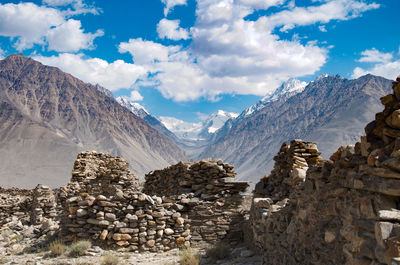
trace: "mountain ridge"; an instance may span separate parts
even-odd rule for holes
[[[381,107],[379,97],[385,95],[391,88],[391,81],[383,78],[368,75],[355,80],[348,80],[338,76],[328,76],[317,79],[307,85],[303,91],[287,99],[282,98],[270,103],[255,114],[238,122],[228,121],[205,150],[200,154],[199,158],[206,157],[221,158],[235,166],[241,180],[250,180],[262,176],[272,168],[272,159],[279,147],[279,143],[297,138],[317,142],[323,154],[333,153],[337,147],[343,144],[350,143],[363,132],[363,124],[367,123]],[[339,124],[346,127],[342,131],[337,128]],[[353,117],[349,114],[355,115],[356,112],[357,117]]]
[[[52,186],[63,184],[68,180],[70,168],[78,152],[94,149],[118,155],[124,155],[131,163],[131,167],[136,174],[141,175],[153,169],[160,168],[186,158],[184,152],[175,145],[170,139],[159,132],[121,106],[112,98],[100,91],[94,85],[89,85],[55,67],[46,66],[30,58],[19,55],[11,55],[0,62],[0,96],[2,120],[0,131],[1,169],[0,181],[7,186],[14,185],[30,185],[26,175],[43,180],[42,183]],[[52,176],[44,175],[48,171],[52,172]],[[53,170],[44,170],[49,168]]]

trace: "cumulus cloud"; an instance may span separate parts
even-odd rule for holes
[[[362,62],[382,63],[390,62],[392,60],[393,56],[391,53],[385,53],[381,52],[374,48],[371,48],[373,49],[363,51],[361,54],[363,56],[357,61]]]
[[[88,5],[81,0],[42,0],[43,4],[45,4],[49,6],[58,7],[69,7],[67,10],[63,11],[66,15],[70,16],[74,15],[85,14],[90,13],[96,15],[101,11],[100,9],[90,5]]]
[[[171,9],[172,10],[175,6],[180,5],[185,5],[187,4],[186,0],[161,0],[164,4],[165,6],[164,11],[164,15],[167,16]]]
[[[118,47],[120,53],[125,53],[127,52],[131,54],[135,63],[138,64],[147,64],[165,61],[167,61],[170,54],[178,51],[181,48],[178,46],[165,46],[161,44],[150,41],[146,41],[140,38],[136,39],[131,39],[127,42],[121,42]]]
[[[209,100],[218,100],[222,94],[246,94],[263,95],[270,93],[284,81],[291,77],[299,77],[316,73],[327,61],[329,47],[320,46],[317,41],[307,41],[297,38],[289,40],[282,39],[274,33],[276,29],[286,31],[297,26],[320,24],[320,30],[326,30],[325,25],[321,25],[332,21],[347,20],[360,16],[363,12],[380,7],[376,3],[368,4],[361,0],[336,0],[314,1],[310,7],[296,7],[295,1],[275,0],[203,0],[197,2],[195,25],[190,30],[191,45],[186,48],[175,46],[165,46],[160,44],[139,39],[134,39],[121,43],[119,47],[120,52],[129,52],[133,57],[134,62],[146,68],[151,74],[136,84],[137,86],[149,84],[153,85],[161,92],[164,97],[179,101],[185,101],[196,100],[203,97]],[[172,22],[164,18],[158,25],[158,32],[160,37],[174,39],[179,37],[179,21]],[[274,6],[285,10],[260,17],[253,22],[245,18],[257,10],[262,9],[266,10]],[[162,0],[168,8],[167,1]]]
[[[123,88],[129,88],[140,78],[146,75],[147,71],[144,67],[138,65],[127,63],[121,60],[117,60],[111,63],[98,58],[87,58],[82,54],[77,54],[63,53],[56,56],[47,57],[43,56],[34,56],[33,58],[45,64],[57,67],[66,72],[71,74],[88,83],[97,84],[97,83],[106,88],[113,91]]]
[[[391,80],[397,79],[395,78],[400,75],[400,60],[399,60],[391,62],[378,64],[377,64],[371,68],[367,69],[364,69],[360,67],[356,67],[353,71],[353,73],[352,77],[355,78],[368,74],[373,74],[375,75],[384,77]]]
[[[32,3],[20,3],[18,4],[0,4],[0,36],[10,37],[14,41],[13,44],[16,49],[20,51],[31,48],[36,44],[43,45],[48,45],[48,49],[62,52],[77,51],[81,49],[89,49],[93,47],[93,41],[96,37],[104,35],[101,30],[94,33],[84,33],[80,21],[72,19],[66,20],[65,14],[54,8],[42,6],[38,6]]]
[[[327,23],[333,20],[347,20],[361,16],[366,11],[379,8],[381,6],[376,3],[367,4],[362,0],[328,0],[323,2],[323,4],[315,6],[303,7],[295,7],[291,9],[278,12],[269,16],[262,17],[262,21],[265,26],[272,28],[281,27],[280,31],[286,31],[298,26],[302,26],[314,24],[318,22],[323,23]]]
[[[70,19],[59,26],[55,28],[50,29],[46,37],[49,44],[49,50],[52,50],[60,52],[76,52],[82,49],[93,49],[93,40],[97,37],[104,36],[104,31],[100,30],[93,34],[91,33],[84,33],[81,27],[81,21]]]
[[[373,65],[368,68],[356,67],[353,71],[352,77],[355,78],[368,74],[372,74],[384,77],[388,79],[394,80],[400,73],[400,58],[394,59],[392,53],[384,53],[374,48],[372,49],[363,51],[361,54],[363,56],[357,61],[360,62],[373,63]]]
[[[179,26],[180,22],[180,20],[169,20],[164,18],[158,23],[157,27],[157,31],[160,38],[166,38],[174,40],[179,40],[183,39],[185,40],[189,38],[189,34],[188,30],[184,29]]]
[[[141,101],[143,100],[143,96],[138,92],[140,91],[134,90],[133,91],[132,90],[128,99],[130,101]]]

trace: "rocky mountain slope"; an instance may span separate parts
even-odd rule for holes
[[[78,79],[54,67],[50,67],[20,55],[12,55],[0,62],[0,186],[7,186],[31,187],[35,184],[40,183],[52,186],[58,186],[67,182],[70,175],[70,169],[78,152],[88,150],[95,150],[124,156],[130,163],[133,172],[140,176],[153,169],[160,168],[185,158],[184,152],[174,144],[171,140],[148,125],[142,120],[120,105],[112,98],[101,92],[94,86],[86,84]]]
[[[249,180],[255,180],[269,172],[273,164],[272,158],[277,152],[282,142],[297,138],[317,142],[322,155],[326,156],[334,152],[338,146],[347,144],[357,141],[363,132],[364,124],[374,118],[374,114],[382,109],[379,101],[380,97],[390,92],[391,88],[391,81],[371,75],[367,75],[355,80],[348,80],[338,76],[324,76],[317,79],[306,86],[303,91],[289,98],[283,97],[270,102],[256,112],[242,119],[228,121],[220,130],[211,143],[202,153],[200,157],[222,158],[236,167],[240,179]]]

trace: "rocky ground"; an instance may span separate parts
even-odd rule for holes
[[[159,253],[138,253],[113,250],[105,250],[98,246],[92,246],[86,250],[82,256],[76,257],[69,256],[70,251],[67,247],[64,254],[55,257],[50,250],[48,241],[44,241],[40,244],[35,236],[35,228],[32,226],[20,226],[19,232],[14,226],[12,230],[3,228],[0,233],[0,264],[5,264],[10,265],[15,264],[38,265],[85,265],[98,264],[103,265],[130,264],[153,265],[161,265],[184,264],[188,265],[205,264],[222,264],[253,265],[262,264],[262,258],[246,248],[245,246],[241,245],[228,249],[229,257],[214,261],[212,258],[207,256],[205,248],[193,248],[192,251],[200,256],[200,263],[181,263],[182,250],[174,249],[170,251]],[[116,263],[106,263],[111,260]]]

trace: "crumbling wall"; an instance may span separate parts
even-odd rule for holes
[[[282,172],[284,157],[290,156],[288,149],[283,146],[276,162],[274,171],[267,179],[275,178],[275,187],[269,187],[264,178],[257,187],[250,215],[250,238],[254,238],[255,246],[264,256],[264,264],[400,264],[400,213],[399,209],[400,179],[400,85],[396,81],[393,87],[394,93],[380,99],[385,106],[384,111],[376,115],[376,120],[365,126],[366,136],[353,146],[342,147],[328,160],[309,167],[304,181],[290,187],[286,183],[290,182],[288,171]],[[288,197],[282,201],[282,195]],[[287,193],[281,191],[287,189]]]
[[[212,160],[208,159],[199,161],[195,163],[179,163],[162,170],[153,171],[146,175],[146,181],[144,187],[144,192],[160,196],[169,194],[168,196],[174,196],[178,194],[186,194],[191,197],[184,210],[187,214],[191,223],[192,242],[199,245],[205,242],[210,243],[215,243],[219,241],[225,240],[230,243],[239,242],[243,240],[243,227],[245,220],[245,216],[248,212],[250,206],[246,207],[246,196],[241,194],[248,189],[248,182],[235,182],[233,181],[236,174],[231,165],[222,163],[222,160]]]

